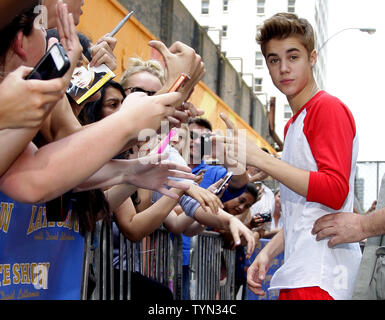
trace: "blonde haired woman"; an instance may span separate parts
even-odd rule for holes
[[[145,61],[139,58],[129,58],[129,65],[127,69],[123,74],[120,81],[120,85],[124,88],[125,92],[127,95],[131,93],[139,91],[145,93],[150,96],[155,94],[164,85],[165,81],[165,77],[164,73],[163,68],[160,62],[156,60],[149,60]]]

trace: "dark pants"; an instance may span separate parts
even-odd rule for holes
[[[171,290],[166,286],[152,279],[145,276],[138,272],[131,272],[131,300],[138,301],[170,301],[174,300],[173,294]],[[115,300],[119,299],[119,270],[115,268],[114,273],[114,290]],[[127,297],[127,271],[123,271],[123,298]]]
[[[182,279],[183,283],[182,284],[182,300],[190,300],[190,270],[189,265],[183,265],[182,274],[183,278]]]

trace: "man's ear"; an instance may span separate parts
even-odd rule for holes
[[[317,56],[317,52],[314,48],[310,55],[310,61],[312,65],[312,67],[314,67],[317,61],[318,55]]]
[[[24,41],[25,41],[23,32],[21,31],[19,31],[14,39],[13,45],[12,47],[15,54],[19,56],[18,57],[24,61],[27,59],[27,55],[25,50],[24,47]]]

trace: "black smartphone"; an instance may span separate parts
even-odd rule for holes
[[[220,194],[225,186],[231,178],[233,176],[233,172],[231,172],[229,171],[225,176],[223,179],[223,181],[220,185],[220,186],[217,187],[214,192],[216,195]]]
[[[212,151],[212,142],[210,138],[213,135],[209,133],[203,133],[201,136],[201,154],[202,156],[207,155],[211,155]]]
[[[67,72],[70,66],[70,62],[65,50],[60,43],[55,43],[47,52],[41,59],[32,71],[25,79],[29,79],[48,80],[61,77]]]

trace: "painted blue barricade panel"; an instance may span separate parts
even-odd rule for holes
[[[262,284],[262,288],[265,292],[265,296],[260,296],[256,295],[251,291],[247,288],[247,300],[278,300],[279,290],[267,290],[270,286],[270,281],[273,275],[278,268],[283,264],[284,258],[284,252],[275,257],[266,275],[265,281]],[[246,266],[250,266],[258,254],[266,245],[271,239],[261,239],[257,245],[255,250],[251,257],[246,261]]]
[[[15,300],[21,299],[58,300],[75,300],[80,299],[82,276],[84,239],[79,233],[79,225],[77,221],[72,221],[70,210],[66,220],[62,222],[47,222],[45,204],[36,205],[17,203],[0,192],[0,300],[8,299]]]

